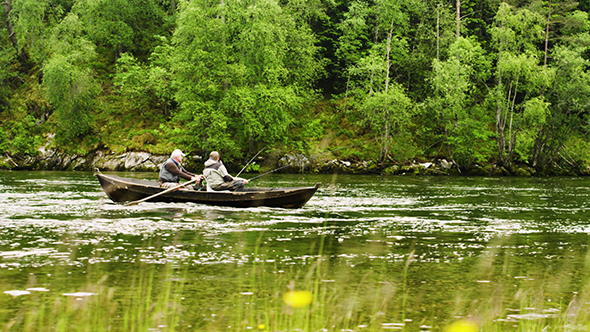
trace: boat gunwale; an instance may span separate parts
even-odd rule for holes
[[[288,187],[270,188],[260,187],[248,188],[244,191],[231,191],[227,190],[219,191],[194,191],[181,188],[182,192],[224,194],[241,195],[251,193],[277,193],[281,192],[288,193],[295,191],[310,189],[315,189],[319,188],[319,182],[315,186],[293,187]],[[105,174],[101,172],[96,172],[96,176],[101,176],[114,182],[132,186],[142,186],[148,188],[152,188],[166,190],[166,189],[159,186],[158,182],[148,180],[128,178],[112,175]]]

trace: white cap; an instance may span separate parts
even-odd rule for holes
[[[175,159],[176,158],[179,156],[185,156],[185,154],[179,149],[175,149],[171,154],[171,158]]]

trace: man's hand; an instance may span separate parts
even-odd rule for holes
[[[200,185],[202,181],[204,178],[204,176],[202,175],[197,175],[199,176],[194,176],[191,178],[191,182],[192,180],[196,180],[199,185]]]

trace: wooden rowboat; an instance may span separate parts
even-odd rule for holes
[[[260,206],[290,208],[300,208],[309,201],[321,184],[317,183],[314,187],[272,188],[245,188],[245,191],[234,192],[226,191],[198,191],[182,189],[163,194],[148,200],[148,202],[159,202],[194,203],[220,206],[241,207],[253,207]],[[159,182],[135,179],[102,174],[98,169],[95,173],[103,190],[113,202],[127,202],[140,200],[166,190],[159,187]]]

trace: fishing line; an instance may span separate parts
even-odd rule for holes
[[[344,147],[339,148],[315,155],[310,157],[310,160],[314,160],[313,159],[326,154],[335,152],[340,150],[367,143],[378,140],[380,138],[377,138],[369,140],[359,143],[352,144]],[[252,178],[247,181],[250,182],[263,176],[267,175],[285,168],[293,165],[296,162],[292,162],[292,163],[286,165],[275,169],[257,176]]]
[[[266,149],[266,146],[262,149],[253,157],[251,159],[241,170],[235,177],[238,177],[246,168],[262,151]]]

